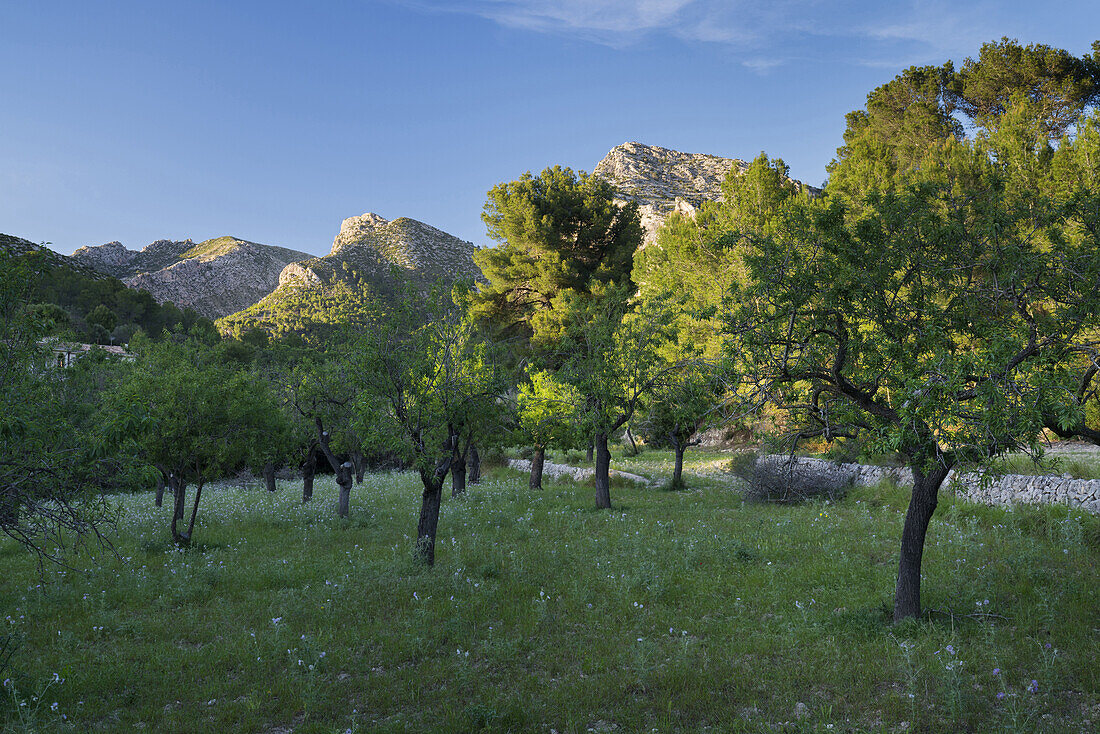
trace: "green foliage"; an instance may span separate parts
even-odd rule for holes
[[[175,479],[179,507],[187,484],[197,484],[200,493],[203,484],[247,465],[259,466],[286,440],[283,414],[266,382],[224,365],[211,350],[199,342],[158,343],[142,340],[136,346],[140,359],[106,402],[103,432],[141,462],[160,471],[165,478]],[[197,493],[188,531],[178,534],[173,517],[173,534],[184,543],[189,543],[199,500]]]
[[[614,283],[628,285],[634,252],[643,236],[635,204],[619,207],[614,201],[614,189],[602,179],[556,166],[543,171],[537,178],[528,172],[514,182],[499,184],[489,191],[482,217],[497,247],[477,251],[473,257],[487,280],[472,297],[471,313],[475,321],[491,324],[497,333],[518,339],[539,349],[550,348],[561,333],[567,300],[577,294],[586,294]]]
[[[949,82],[949,88],[954,105],[978,126],[988,129],[996,129],[999,120],[1013,105],[1019,94],[1037,107],[1036,119],[1040,120],[1044,136],[1057,139],[1075,124],[1082,110],[1100,101],[1100,41],[1094,42],[1092,56],[1074,57],[1066,51],[1043,44],[1022,45],[1016,40],[1005,37],[998,42],[990,42],[982,45],[977,59],[968,58]]]
[[[835,203],[784,213],[786,223],[748,258],[750,277],[740,313],[746,362],[789,388],[781,402],[796,406],[807,435],[843,435],[842,425],[871,428],[878,450],[898,450],[931,461],[941,453],[959,452],[973,458],[1037,439],[1045,410],[1059,410],[1057,353],[1083,336],[1082,318],[1094,318],[1098,304],[1090,285],[1100,266],[1090,239],[1066,240],[1056,206],[1011,183],[1018,167],[1007,165],[1019,151],[1018,140],[1003,129],[985,142],[949,145],[941,164],[925,173],[921,182],[894,194],[867,196],[860,204],[861,214],[849,213]],[[775,359],[783,344],[795,350]]]
[[[118,321],[117,316],[106,306],[101,304],[87,314],[85,318],[86,323],[93,326],[97,325],[102,326],[106,332],[111,332],[116,326]]]
[[[38,316],[49,309],[27,309],[27,301],[36,288],[33,260],[0,257],[0,532],[13,538],[39,556],[58,560],[68,545],[97,534],[99,525],[105,521],[104,509],[98,501],[100,491],[117,478],[103,460],[103,446],[95,440],[88,414],[102,391],[89,376],[105,377],[93,367],[97,357],[89,357],[87,364],[72,372],[54,367],[51,353],[38,345],[45,324]]]
[[[563,366],[556,372],[557,379],[572,386],[583,401],[580,406],[580,425],[584,435],[601,434],[608,437],[630,420],[642,399],[660,385],[673,379],[683,365],[665,358],[663,348],[672,337],[672,318],[668,303],[660,300],[641,302],[632,310],[628,290],[620,287],[596,292],[593,299],[575,298],[570,301],[564,337],[554,358]]]
[[[1037,44],[1022,47],[1018,41],[1006,39],[982,45],[978,59],[967,59],[957,71],[950,61],[941,66],[912,67],[869,94],[865,109],[848,114],[844,142],[830,166],[828,193],[856,199],[861,192],[890,190],[928,172],[944,156],[944,148],[953,140],[963,140],[965,131],[957,116],[965,116],[979,135],[999,130],[1008,112],[1025,101],[1042,139],[1058,138],[1075,125],[1084,111],[1100,99],[1100,42],[1094,45],[1094,55],[1076,58],[1065,51]]]
[[[357,342],[351,360],[352,377],[360,392],[354,403],[354,425],[367,444],[387,447],[429,477],[446,465],[453,439],[493,431],[500,425],[503,406],[499,400],[506,387],[498,356],[490,344],[478,338],[471,322],[454,304],[450,294],[436,288],[425,300],[412,293],[379,320],[375,328],[362,335]]]
[[[826,192],[850,195],[869,189],[888,189],[922,167],[926,155],[947,139],[960,139],[963,135],[963,127],[952,115],[954,108],[948,101],[947,87],[954,75],[953,65],[949,62],[941,66],[910,67],[893,80],[869,93],[865,110],[848,113],[843,146],[837,150],[837,158],[827,167],[830,177]]]
[[[578,417],[583,410],[583,398],[574,386],[556,379],[552,372],[528,369],[525,380],[519,386],[516,409],[517,437],[519,443],[542,448],[553,446],[561,448],[571,448],[583,442],[582,434],[578,430]]]

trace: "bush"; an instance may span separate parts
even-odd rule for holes
[[[482,467],[483,470],[489,468],[506,466],[507,462],[507,457],[503,448],[498,446],[493,446],[483,449],[479,449],[479,453]]]
[[[746,453],[731,462],[731,471],[745,481],[747,486],[743,492],[746,499],[762,502],[794,503],[813,498],[824,498],[835,500],[843,497],[852,483],[853,478],[850,472],[841,471],[835,464],[822,460],[782,455],[758,456]]]

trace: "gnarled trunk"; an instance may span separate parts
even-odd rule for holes
[[[924,467],[913,466],[914,485],[903,528],[893,616],[895,622],[908,618],[919,617],[921,613],[920,582],[923,549],[929,523],[937,506],[939,488],[951,467],[941,464],[937,464],[925,473]]]
[[[530,490],[542,490],[542,480],[545,458],[545,447],[536,447],[531,462],[529,486]]]
[[[674,473],[672,482],[674,486],[679,486],[682,482],[683,459],[687,444],[673,438],[673,443],[675,454],[675,458]]]
[[[337,481],[339,488],[338,511],[338,516],[344,518],[348,517],[350,512],[350,495],[353,479],[353,464],[349,461],[340,465],[337,470]]]
[[[421,467],[420,474],[423,487],[422,504],[417,527],[417,537],[414,555],[417,560],[430,566],[434,564],[434,550],[442,496],[442,487],[451,463],[450,456],[437,466],[433,473]]]
[[[594,451],[595,443],[594,439],[590,439],[587,445],[586,454],[586,462],[593,462],[593,455]]]
[[[310,502],[312,498],[318,458],[318,450],[316,445],[311,445],[302,466],[302,477],[303,481],[302,494],[302,500],[303,504]]]
[[[263,470],[263,474],[267,491],[274,493],[277,490],[274,463],[269,461],[264,464]]]
[[[466,460],[459,454],[456,459],[452,462],[451,470],[452,486],[452,498],[461,496],[465,493],[466,487]]]
[[[315,469],[312,461],[308,461],[303,467],[303,476],[302,499],[303,504],[310,502],[312,498],[314,481]]]
[[[598,508],[605,509],[611,509],[609,480],[610,460],[610,453],[608,445],[608,435],[604,433],[597,433],[594,439],[595,449],[595,469],[596,503]]]
[[[470,449],[469,476],[469,484],[479,484],[481,479],[481,462],[477,447],[471,444]]]
[[[320,419],[316,417],[315,422],[318,434],[318,446],[335,473],[337,483],[339,487],[338,514],[341,518],[349,516],[350,494],[353,481],[353,464],[349,461],[341,463],[330,449],[330,435],[323,429],[323,425]]]
[[[163,506],[163,499],[165,491],[165,485],[166,483],[164,474],[161,474],[158,478],[156,483],[155,506],[159,508]]]

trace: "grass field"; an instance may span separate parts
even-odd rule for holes
[[[1001,510],[943,500],[932,525],[924,558],[926,620],[894,626],[889,620],[905,493],[887,487],[855,491],[839,503],[792,506],[745,504],[720,472],[723,455],[692,451],[687,468],[715,476],[689,479],[689,491],[671,492],[614,482],[612,512],[595,510],[592,488],[562,481],[532,495],[522,475],[497,468],[464,499],[444,501],[435,568],[421,568],[410,560],[420,492],[414,474],[375,474],[353,490],[351,519],[336,519],[332,479],[319,480],[314,502],[303,508],[298,483],[281,483],[278,494],[219,485],[204,495],[193,549],[181,553],[169,543],[168,508],[155,509],[150,494],[118,497],[123,513],[113,535],[117,556],[103,550],[75,557],[72,570],[37,565],[13,543],[0,544],[0,610],[7,632],[22,641],[6,671],[0,706],[5,731],[297,732],[512,731],[709,731],[713,732],[1094,731],[1100,726],[1100,528],[1096,519],[1058,508]],[[616,466],[660,479],[672,455],[649,452]]]

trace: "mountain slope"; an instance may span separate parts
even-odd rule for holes
[[[54,268],[67,268],[78,274],[94,279],[102,279],[109,276],[78,261],[55,252],[49,248],[15,236],[0,233],[0,255],[11,257],[18,257],[35,253],[41,253],[47,264]]]
[[[117,242],[94,247],[83,247],[74,252],[72,259],[82,264],[121,279],[128,285],[148,291],[160,302],[171,301],[181,308],[188,307],[211,319],[238,311],[258,301],[277,287],[279,275],[290,262],[310,257],[308,253],[243,240],[227,236],[200,242],[159,240],[138,251],[130,251]]]
[[[373,212],[343,220],[329,255],[289,263],[280,274],[277,289],[247,309],[220,319],[217,324],[223,332],[238,334],[253,328],[261,328],[277,335],[289,332],[307,333],[328,316],[347,318],[347,314],[366,307],[365,297],[392,298],[408,283],[422,290],[441,280],[446,283],[481,277],[472,259],[474,245],[417,220],[403,217],[390,221]]]

